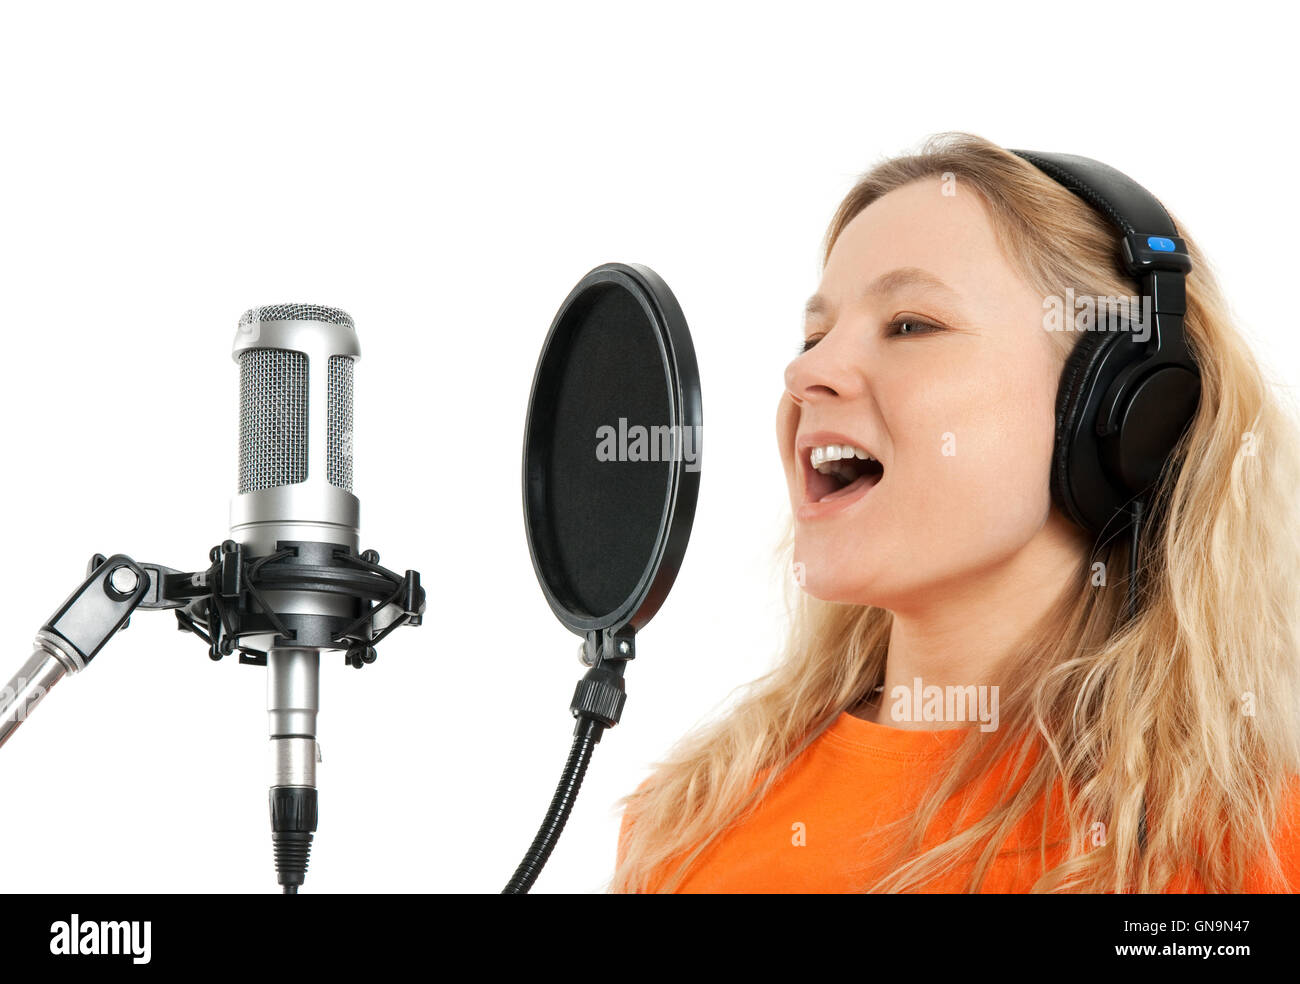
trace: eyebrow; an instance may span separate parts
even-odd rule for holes
[[[908,287],[917,287],[933,289],[947,294],[954,298],[960,297],[956,291],[935,275],[918,267],[900,267],[882,274],[864,288],[857,299],[862,301],[874,295],[887,296]],[[829,309],[829,303],[825,297],[819,293],[809,298],[804,309],[805,317],[820,317]]]

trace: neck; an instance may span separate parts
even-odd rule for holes
[[[1054,510],[1049,520],[1028,544],[1012,556],[976,573],[967,573],[941,588],[929,587],[915,603],[893,608],[883,691],[872,695],[851,713],[882,725],[907,729],[937,730],[961,726],[961,721],[919,720],[920,714],[894,715],[895,697],[917,693],[917,678],[921,687],[999,687],[1001,666],[1022,640],[1057,601],[1078,570],[1081,546],[1078,531]]]

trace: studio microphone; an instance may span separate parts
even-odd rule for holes
[[[346,649],[348,663],[359,668],[375,659],[373,643],[402,622],[418,624],[424,598],[414,571],[402,579],[382,569],[374,552],[359,553],[359,501],[353,490],[353,377],[360,350],[354,324],[349,314],[331,307],[298,304],[252,308],[240,319],[232,352],[240,370],[240,405],[238,490],[231,503],[230,539],[222,549],[243,554],[238,565],[249,591],[237,644],[255,663],[264,652],[272,765],[269,799],[277,878],[288,894],[303,884],[318,817],[316,766],[321,760],[317,738],[321,653]]]
[[[360,350],[353,320],[342,310],[314,305],[282,305],[249,309],[239,321],[232,353],[240,368],[239,488],[231,503],[231,537],[250,556],[272,556],[284,541],[334,542],[358,551],[360,505],[352,489],[353,372]],[[316,739],[321,646],[279,645],[273,633],[246,638],[246,645],[267,651],[267,701],[273,768],[269,795],[276,866],[280,884],[292,893],[303,881],[318,820],[316,766],[321,757]],[[348,614],[346,599],[309,591],[273,591],[264,595],[270,610],[302,616]]]
[[[238,488],[231,504],[230,537],[210,550],[208,568],[191,572],[133,560],[124,554],[92,555],[85,580],[39,630],[33,654],[0,694],[0,745],[4,744],[60,678],[83,670],[138,611],[171,610],[180,628],[203,639],[214,662],[239,651],[239,663],[266,667],[272,774],[269,801],[277,878],[286,893],[295,894],[304,881],[318,818],[316,766],[320,759],[317,732],[321,654],[343,650],[346,664],[359,670],[377,660],[376,645],[400,626],[421,624],[426,601],[417,570],[399,574],[380,566],[377,552],[359,549],[359,502],[353,491],[353,375],[360,352],[353,320],[342,310],[312,304],[251,308],[239,321],[232,355],[240,368]]]

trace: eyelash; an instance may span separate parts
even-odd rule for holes
[[[888,332],[886,337],[907,336],[930,333],[944,330],[938,326],[918,318],[909,317],[895,319],[887,324],[885,328],[894,328],[906,324],[911,324],[915,326],[920,326],[921,330],[908,332],[896,331]],[[795,354],[801,355],[807,352],[819,341],[822,336],[818,336],[811,339],[803,340]]]

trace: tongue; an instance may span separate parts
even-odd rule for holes
[[[826,494],[817,501],[823,502],[832,501],[852,495],[864,489],[864,487],[873,486],[879,480],[880,475],[876,473],[867,473],[860,476],[849,484],[833,492]]]

